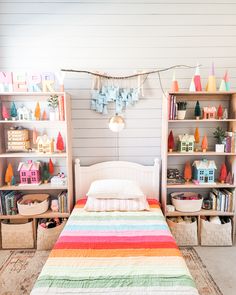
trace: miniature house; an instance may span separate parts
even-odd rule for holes
[[[17,109],[18,120],[32,120],[32,111],[25,107],[26,106],[21,106],[21,107]]]
[[[191,135],[186,134],[182,135],[179,135],[178,138],[178,150],[181,152],[194,152],[194,144],[195,140],[194,135]]]
[[[211,160],[207,160],[205,159],[203,160],[198,160],[194,161],[193,166],[193,179],[198,182],[201,183],[214,183],[215,175],[215,169],[217,169],[215,162],[216,161]]]
[[[20,183],[25,185],[26,184],[40,184],[40,162],[32,162],[32,160],[27,161],[29,162],[20,162],[19,167],[18,165],[18,170],[20,174]]]
[[[54,151],[54,139],[52,138],[50,138],[46,135],[41,135],[43,136],[38,136],[36,141],[37,145],[37,149],[39,153],[53,153]]]
[[[216,107],[212,106],[214,107],[211,107],[207,106],[209,107],[204,107],[203,110],[203,119],[214,119],[216,118],[216,114],[217,112]]]

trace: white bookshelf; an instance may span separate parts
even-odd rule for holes
[[[73,187],[72,164],[71,130],[71,115],[70,96],[65,92],[56,92],[52,93],[46,92],[33,92],[5,93],[0,93],[0,103],[4,103],[9,110],[10,104],[14,101],[18,108],[23,103],[27,107],[31,108],[34,113],[34,108],[32,108],[38,101],[41,106],[42,104],[41,113],[44,110],[48,111],[47,106],[47,100],[50,95],[64,96],[64,112],[65,120],[61,121],[39,120],[19,121],[21,120],[0,120],[0,190],[18,190],[24,193],[29,193],[46,192],[55,196],[62,190],[67,190],[68,200],[67,198],[68,212],[65,213],[53,212],[49,210],[45,213],[40,215],[32,216],[30,217],[36,219],[44,217],[50,218],[57,217],[68,217],[73,207]],[[27,159],[38,160],[47,163],[50,157],[54,163],[55,175],[59,172],[65,173],[67,180],[67,186],[59,186],[51,185],[51,183],[43,183],[39,185],[20,185],[10,186],[6,185],[4,181],[6,169],[8,162],[12,164],[15,176],[18,176],[17,168],[19,161],[26,161]],[[45,133],[54,138],[55,142],[59,131],[60,131],[63,137],[65,145],[65,151],[61,153],[57,152],[45,154],[39,153],[35,150],[27,152],[17,152],[15,153],[6,151],[6,131],[12,126],[22,126],[29,130],[31,135],[34,127],[39,130],[41,135]],[[23,217],[19,215],[0,215],[0,219],[22,219]]]
[[[200,233],[200,218],[203,216],[228,216],[232,218],[232,237],[234,240],[235,230],[235,211],[230,212],[226,212],[211,210],[202,210],[193,213],[176,211],[172,212],[167,212],[167,204],[171,204],[169,193],[176,191],[186,191],[203,192],[207,193],[213,188],[220,188],[231,189],[234,193],[234,205],[235,203],[236,173],[236,151],[229,153],[218,153],[213,150],[215,141],[212,134],[213,128],[220,126],[227,131],[228,130],[236,132],[236,92],[178,92],[176,93],[170,93],[163,97],[162,128],[163,147],[162,152],[162,195],[161,199],[163,211],[166,217],[171,216],[196,216],[198,219],[198,233]],[[214,183],[204,184],[198,185],[191,182],[179,184],[167,184],[167,168],[178,168],[183,175],[184,164],[188,159],[191,163],[195,160],[199,160],[204,158],[215,160],[219,171],[221,162],[227,162],[228,167],[234,175],[234,183],[231,185],[217,182],[218,172],[216,176],[216,182]],[[207,152],[202,152],[200,149],[196,152],[180,152],[175,149],[173,152],[168,152],[168,136],[171,129],[174,133],[175,141],[179,134],[194,134],[195,127],[199,127],[201,136],[200,143],[204,134],[208,135],[210,148]],[[200,103],[201,107],[210,105],[217,106],[220,104],[228,108],[229,118],[224,120],[215,119],[213,120],[204,119],[196,120],[193,115],[195,106],[197,99]],[[186,119],[182,120],[168,120],[168,95],[172,95],[176,96],[176,101],[188,101]]]

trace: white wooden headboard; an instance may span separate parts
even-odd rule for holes
[[[159,200],[160,191],[159,187],[160,175],[160,160],[155,158],[154,162],[154,166],[145,166],[135,163],[123,161],[112,161],[104,162],[96,164],[89,166],[80,166],[80,160],[76,158],[75,163],[75,184],[76,200],[85,197],[91,183],[96,180],[113,178],[120,179],[127,179],[136,181],[140,186],[145,195],[151,198],[155,198]]]

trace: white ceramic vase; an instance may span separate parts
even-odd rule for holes
[[[215,152],[222,153],[224,152],[224,146],[225,148],[224,144],[215,144]]]
[[[177,113],[177,119],[180,120],[184,120],[185,119],[186,111],[187,110],[178,110]]]
[[[56,109],[55,111],[50,111],[49,114],[49,120],[52,121],[58,121],[59,119],[59,113]]]

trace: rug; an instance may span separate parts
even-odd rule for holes
[[[21,250],[14,251],[2,250],[0,252],[0,295],[28,295],[30,292],[49,254],[49,251]],[[216,284],[198,255],[193,248],[181,248],[181,250],[189,269],[196,283],[200,295],[223,295]]]
[[[206,266],[203,263],[201,259],[198,255],[194,248],[180,248],[180,249],[193,278],[196,284],[198,291],[200,295],[223,295],[219,288],[207,270]]]

